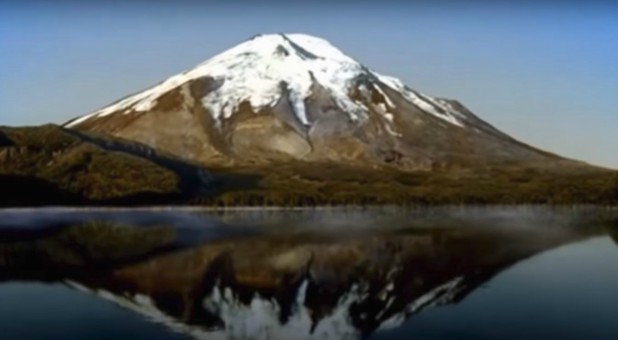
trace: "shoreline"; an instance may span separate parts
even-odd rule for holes
[[[576,204],[455,204],[433,205],[402,205],[391,204],[387,205],[344,205],[322,206],[233,206],[227,207],[205,206],[172,205],[152,206],[52,206],[30,207],[16,207],[0,208],[0,213],[21,212],[21,213],[50,211],[57,212],[78,212],[91,211],[95,212],[114,211],[133,211],[137,212],[142,211],[167,211],[190,212],[210,211],[214,212],[223,211],[314,211],[318,210],[325,211],[352,210],[350,211],[371,210],[408,210],[412,211],[416,210],[453,209],[463,209],[467,210],[474,209],[484,210],[488,209],[493,210],[498,209],[535,209],[552,210],[556,209],[560,210],[569,209],[579,210],[584,209],[607,210],[618,210],[618,205]]]

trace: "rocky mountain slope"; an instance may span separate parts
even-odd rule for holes
[[[261,165],[293,161],[318,163],[322,162],[367,167],[392,167],[406,171],[463,168],[492,164],[561,165],[575,163],[526,145],[504,134],[475,115],[457,101],[428,96],[405,85],[401,80],[375,72],[344,53],[323,39],[303,34],[269,34],[256,36],[182,73],[167,79],[159,84],[92,113],[68,122],[65,126],[77,130],[99,132],[134,140],[208,166]]]
[[[65,129],[54,125],[17,128],[0,127],[0,206],[31,205],[132,204],[164,203],[183,202],[191,197],[208,193],[213,180],[212,176],[201,168],[161,154],[146,146],[132,142]]]

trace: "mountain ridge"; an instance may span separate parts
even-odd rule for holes
[[[429,96],[407,86],[399,79],[381,74],[358,62],[323,39],[303,34],[264,34],[258,35],[150,88],[134,94],[92,113],[66,122],[65,127],[87,131],[101,132],[140,142],[207,166],[247,164],[266,164],[290,161],[329,162],[376,167],[393,167],[407,171],[469,166],[475,163],[562,163],[571,161],[525,144],[507,135],[475,115],[458,101]]]
[[[74,205],[131,205],[184,202],[197,195],[204,195],[215,189],[215,178],[205,169],[158,152],[144,145],[106,136],[101,136],[63,128],[51,124],[37,127],[0,127],[0,183],[4,190],[0,194],[0,206]]]

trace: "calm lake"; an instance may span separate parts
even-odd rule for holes
[[[0,211],[0,339],[423,339],[501,339],[618,339],[618,217],[618,211],[591,207],[571,208],[512,207],[400,209],[387,207],[370,209],[260,210],[201,211],[197,210],[73,210],[49,209]]]

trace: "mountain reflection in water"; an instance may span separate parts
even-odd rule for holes
[[[198,214],[137,212],[67,213],[39,212],[34,214],[4,213],[0,236],[0,279],[6,282],[29,281],[50,283],[61,282],[74,289],[92,294],[159,323],[180,334],[203,339],[358,339],[401,326],[405,321],[435,306],[456,304],[508,267],[549,249],[601,235],[615,235],[616,220],[588,210],[549,211],[543,210],[444,210],[418,212],[385,211],[338,212],[258,213],[223,213],[207,216]]]

